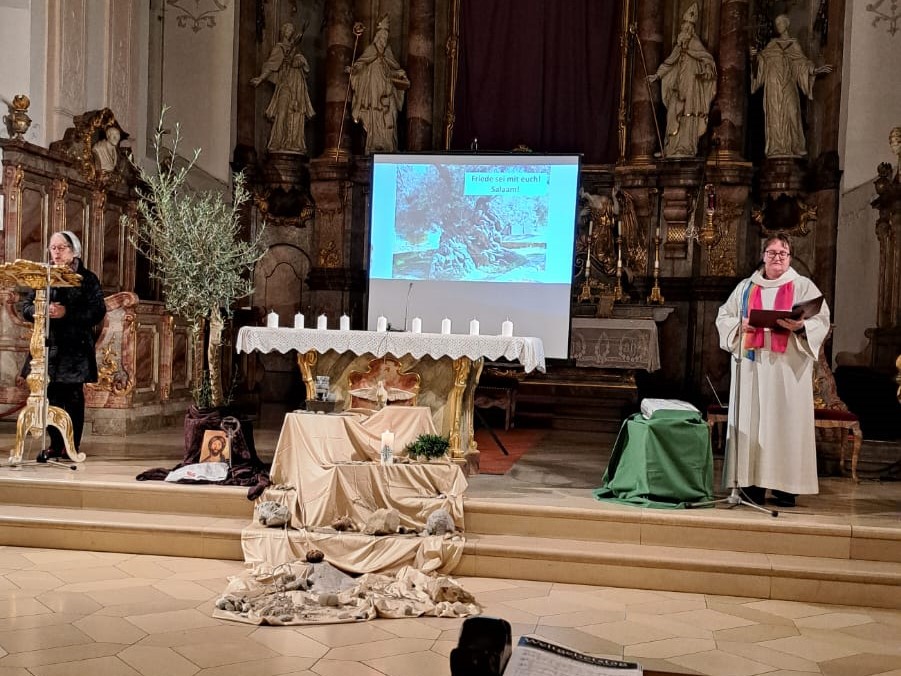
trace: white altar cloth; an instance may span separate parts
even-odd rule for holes
[[[352,331],[258,327],[241,327],[236,342],[236,351],[248,353],[253,351],[286,353],[292,350],[304,353],[312,350],[321,353],[331,350],[340,353],[348,352],[358,355],[371,354],[378,358],[388,354],[397,357],[409,355],[417,359],[428,356],[434,359],[445,357],[495,360],[502,357],[522,364],[526,373],[535,370],[546,371],[543,341],[534,337],[508,337],[493,335],[478,335],[392,332]]]

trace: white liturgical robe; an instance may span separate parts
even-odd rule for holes
[[[771,332],[765,331],[763,347],[754,349],[753,359],[748,357],[741,347],[741,319],[748,314],[744,302],[751,284],[761,286],[761,309],[773,309],[778,288],[789,282],[793,283],[793,304],[818,297],[822,294],[813,282],[790,268],[779,279],[766,279],[760,270],[740,283],[719,310],[716,322],[720,340],[720,347],[733,355],[728,418],[729,444],[736,438],[737,482],[739,486],[758,486],[798,494],[818,493],[813,394],[813,367],[830,327],[830,313],[825,301],[819,313],[805,320],[805,331],[789,335],[785,353],[771,350]],[[732,476],[731,457],[729,452],[724,473],[726,486],[731,486]]]

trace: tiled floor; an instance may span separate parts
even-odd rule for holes
[[[243,568],[240,562],[8,547],[0,547],[0,676],[203,674],[208,676],[302,674],[325,676],[439,676],[450,673],[448,655],[456,643],[462,620],[427,618],[312,627],[254,627],[212,619],[210,609],[230,576]],[[596,655],[639,660],[646,668],[712,675],[772,674],[778,676],[821,674],[836,676],[901,675],[901,611],[694,594],[497,579],[460,578],[489,614],[510,620],[516,636],[530,632]],[[474,476],[467,495],[478,499],[578,506],[591,503],[591,488],[600,482],[611,438],[579,443],[568,437],[551,435],[538,453],[528,454],[506,477]],[[833,519],[901,527],[901,483],[869,481],[856,486],[846,479],[828,477],[821,482],[821,496],[803,498],[787,518]],[[120,474],[179,460],[180,429],[122,438],[88,437],[83,445],[90,458],[78,475]],[[278,424],[261,426],[255,437],[262,456],[267,457],[276,444]],[[0,448],[9,447],[9,428],[0,428]]]
[[[462,620],[434,618],[379,620],[361,624],[306,627],[256,627],[213,619],[210,612],[228,577],[243,568],[239,562],[89,552],[0,547],[0,676],[49,676],[204,675],[414,676],[450,674],[448,654],[456,644]],[[646,668],[715,676],[828,674],[832,676],[901,675],[901,612],[742,598],[496,579],[461,578],[463,585],[475,594],[487,614],[509,619],[517,636],[529,632],[592,654],[640,661]]]

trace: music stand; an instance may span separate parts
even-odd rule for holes
[[[778,517],[779,512],[758,504],[749,499],[738,483],[738,451],[737,442],[740,412],[742,358],[741,354],[744,337],[741,331],[741,324],[739,324],[740,339],[738,355],[732,355],[735,377],[735,402],[730,401],[727,413],[734,404],[734,415],[727,415],[727,434],[724,462],[729,463],[730,471],[730,494],[723,498],[695,503],[688,505],[688,508],[714,506],[718,504],[724,504],[729,508],[744,506],[750,507],[774,517]]]
[[[68,287],[81,285],[81,276],[64,267],[18,259],[14,262],[0,265],[0,285],[7,286],[17,285],[31,287],[35,292],[33,329],[30,344],[31,359],[30,372],[26,379],[29,389],[28,399],[17,420],[15,448],[11,450],[8,465],[15,468],[28,464],[39,464],[35,461],[23,461],[25,437],[30,436],[45,436],[47,425],[54,425],[63,436],[64,446],[69,459],[75,462],[84,462],[86,455],[75,450],[71,418],[66,411],[60,407],[49,405],[47,394],[48,381],[45,362],[45,349],[49,318],[47,311],[48,290],[52,287]],[[77,466],[49,460],[47,464],[75,470]]]

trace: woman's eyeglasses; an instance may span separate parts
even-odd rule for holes
[[[71,248],[69,245],[51,245],[48,249],[52,252],[59,252],[64,251]]]
[[[790,252],[780,251],[772,251],[768,250],[764,252],[767,259],[771,260],[780,259],[785,259],[791,256]]]

